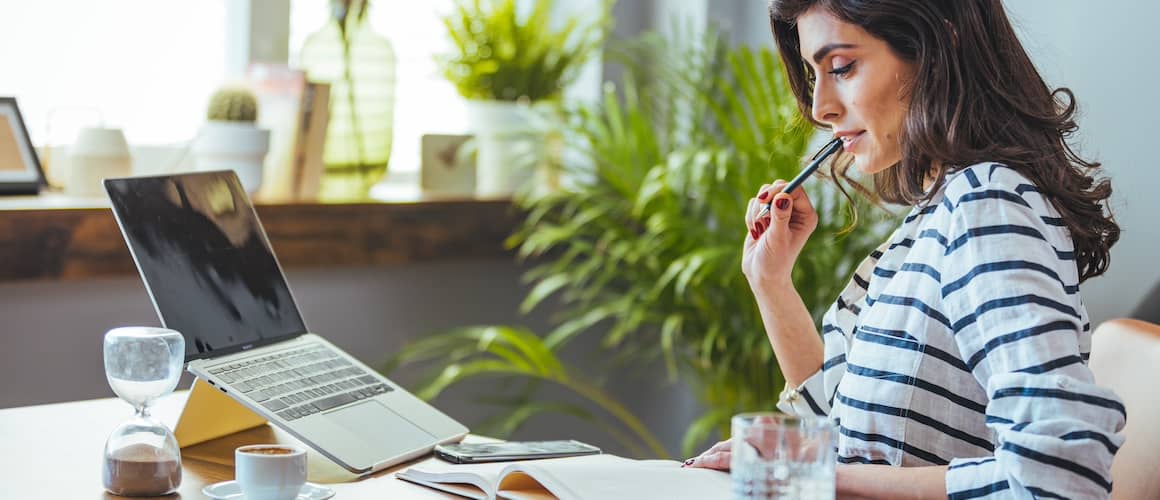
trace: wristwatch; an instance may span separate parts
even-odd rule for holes
[[[801,396],[800,389],[792,386],[787,383],[779,395],[779,401],[792,406],[799,400]]]

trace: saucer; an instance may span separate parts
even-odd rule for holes
[[[240,487],[237,482],[232,480],[217,483],[204,487],[202,492],[210,498],[217,500],[244,500]],[[321,500],[330,498],[334,496],[335,491],[328,487],[307,482],[303,485],[298,494],[295,500]]]

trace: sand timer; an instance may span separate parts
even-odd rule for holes
[[[175,492],[181,481],[181,462],[179,445],[170,429],[150,416],[149,407],[155,400],[173,391],[180,377],[184,363],[185,343],[181,334],[173,330],[149,327],[125,327],[111,330],[104,336],[104,365],[108,383],[119,398],[133,406],[135,415],[115,429],[106,441],[103,477],[105,489],[113,494],[129,496],[156,496]]]

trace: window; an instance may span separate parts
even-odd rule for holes
[[[461,134],[467,130],[464,104],[452,85],[441,76],[434,59],[434,55],[446,52],[451,47],[440,18],[454,6],[451,0],[427,0],[414,2],[372,2],[369,12],[369,21],[377,33],[391,40],[397,58],[395,100],[394,135],[389,170],[390,176],[413,177],[419,169],[421,135],[431,133]],[[303,43],[307,36],[322,27],[329,17],[329,0],[292,0],[290,16],[290,35],[289,48],[291,65],[295,65]]]
[[[235,0],[41,0],[8,2],[0,19],[0,62],[5,70],[0,82],[0,95],[16,96],[32,137],[38,145],[71,144],[79,127],[100,124],[124,129],[127,140],[134,146],[183,143],[193,137],[204,118],[205,101],[225,77],[226,39],[226,2]]]
[[[278,10],[289,7],[289,64],[295,65],[305,38],[329,20],[329,0],[38,0],[9,3],[0,19],[0,63],[5,70],[0,81],[0,94],[17,97],[33,140],[38,146],[71,144],[80,127],[102,124],[123,129],[130,145],[139,150],[144,146],[184,147],[205,121],[205,106],[212,92],[231,78],[245,58],[248,47],[236,47],[238,31],[275,29],[270,27],[255,28],[237,14],[247,2]],[[429,133],[467,134],[466,106],[452,85],[442,77],[433,57],[451,49],[441,17],[452,10],[454,0],[427,0],[415,2],[372,2],[369,20],[376,31],[391,41],[397,55],[394,136],[389,171],[406,183],[413,179],[419,168],[421,135]],[[599,87],[599,62],[594,61],[583,93],[595,96]],[[600,0],[584,0],[569,4],[568,12],[582,12]],[[154,161],[144,166],[146,171],[167,168]],[[252,33],[253,41],[278,34]]]

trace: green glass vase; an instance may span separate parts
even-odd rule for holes
[[[371,187],[386,175],[392,146],[394,115],[397,58],[391,43],[373,30],[367,17],[366,0],[331,0],[332,16],[321,29],[307,37],[301,52],[301,64],[310,80],[330,84],[330,115],[323,156],[325,169],[318,198],[327,201],[357,200],[367,198]]]

